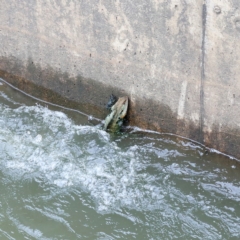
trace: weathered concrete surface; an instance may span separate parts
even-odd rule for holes
[[[240,1],[236,0],[228,1],[215,1],[206,1],[207,13],[205,47],[205,73],[203,86],[204,92],[204,99],[202,103],[204,104],[204,110],[202,114],[204,119],[205,143],[230,154],[240,157],[239,151],[240,137],[240,67],[240,47],[239,43],[240,35]]]
[[[240,84],[238,80],[240,69],[238,68],[240,48],[237,44],[240,33],[240,13],[238,0],[233,1],[171,0],[140,0],[136,2],[125,0],[102,0],[75,1],[67,0],[33,0],[29,1],[1,0],[0,5],[0,75],[21,88],[27,90],[25,79],[41,86],[50,89],[74,102],[87,103],[102,109],[107,101],[108,96],[113,92],[118,95],[128,95],[131,101],[130,124],[154,130],[174,133],[196,140],[226,153],[240,158],[240,134],[239,125],[240,115],[237,108],[240,103]],[[98,111],[98,116],[103,118],[104,112]]]

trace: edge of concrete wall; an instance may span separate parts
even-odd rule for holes
[[[129,124],[146,129],[171,133],[192,139],[205,145],[240,159],[240,130],[239,126],[240,116],[238,108],[240,104],[239,60],[240,47],[237,43],[240,36],[240,1],[189,1],[141,0],[135,5],[126,0],[102,2],[82,1],[24,1],[20,4],[14,0],[3,0],[0,4],[0,39],[2,46],[0,50],[0,76],[24,91],[51,102],[70,106],[102,119],[106,116],[105,105],[111,92],[118,96],[127,95],[130,100]]]

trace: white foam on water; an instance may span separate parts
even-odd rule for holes
[[[212,153],[216,153],[217,154],[222,155],[230,159],[235,161],[240,162],[240,160],[228,154],[223,153],[215,149],[211,148],[209,148],[199,142],[196,141],[186,137],[181,136],[176,134],[163,132],[158,132],[153,130],[143,129],[136,127],[128,126],[130,127],[126,127],[132,131],[129,132],[134,133],[142,133],[140,132],[146,133],[158,135],[163,136],[171,136],[176,137],[183,140],[185,140],[188,142],[182,142],[182,145],[185,146],[190,146],[191,148],[200,149],[205,149]],[[200,152],[199,152],[200,155],[204,154]]]
[[[153,228],[168,221],[176,225],[181,223],[188,232],[192,233],[199,232],[201,236],[214,236],[217,231],[214,227],[206,232],[206,223],[195,216],[195,211],[200,211],[203,216],[212,213],[220,217],[221,211],[218,211],[217,206],[210,202],[203,193],[218,194],[221,198],[239,201],[240,197],[240,187],[236,184],[225,181],[220,175],[226,172],[218,172],[212,173],[199,167],[201,158],[194,162],[186,163],[183,160],[184,153],[177,149],[160,148],[149,142],[140,145],[137,140],[124,147],[120,147],[119,142],[111,140],[111,135],[97,127],[77,125],[65,114],[59,111],[53,111],[41,106],[23,106],[13,109],[0,103],[0,157],[0,169],[2,173],[8,175],[8,179],[16,182],[20,182],[27,178],[41,183],[43,188],[49,185],[54,187],[54,191],[76,188],[88,194],[95,203],[95,210],[100,213],[107,213],[118,212],[124,215],[122,209],[138,210],[142,213],[151,212],[147,217],[154,218],[157,211],[157,219]],[[41,237],[41,233],[21,225],[23,230],[33,237]],[[235,208],[226,202],[223,207],[226,211],[235,213]],[[225,226],[230,226],[229,219],[234,223],[234,217],[227,217],[224,221]],[[186,148],[193,148],[187,144]],[[235,172],[235,167],[230,169]],[[190,185],[191,191],[187,191]],[[16,221],[16,225],[21,224]]]
[[[99,211],[108,211],[119,205],[124,205],[140,207],[145,206],[152,207],[152,205],[146,202],[146,198],[142,198],[146,192],[144,186],[146,183],[142,182],[143,186],[140,183],[144,177],[136,174],[136,166],[140,167],[139,160],[139,147],[135,145],[129,147],[127,151],[122,151],[115,142],[110,141],[110,137],[108,133],[95,127],[76,125],[63,112],[53,111],[41,106],[38,105],[34,106],[22,106],[16,109],[0,109],[4,112],[0,119],[0,133],[5,136],[4,147],[4,152],[9,156],[9,160],[1,162],[1,167],[5,167],[11,176],[13,169],[15,177],[20,178],[28,174],[34,173],[33,178],[37,173],[44,178],[47,183],[54,184],[60,188],[72,186],[78,186],[88,192],[93,198]],[[157,195],[153,193],[155,199]]]

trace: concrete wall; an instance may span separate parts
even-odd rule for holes
[[[113,92],[118,95],[128,95],[131,101],[131,108],[129,114],[130,124],[154,130],[173,133],[188,137],[231,155],[240,158],[240,116],[239,112],[240,98],[240,69],[239,65],[240,46],[239,42],[240,32],[240,0],[194,0],[140,0],[136,1],[124,0],[88,0],[84,1],[74,0],[0,0],[0,76],[26,91],[30,91],[28,81],[52,90],[58,94],[74,102],[87,103],[102,109],[107,101],[109,95]],[[32,94],[47,98],[43,89],[41,94],[36,91]],[[97,111],[98,116],[104,118],[105,112]]]

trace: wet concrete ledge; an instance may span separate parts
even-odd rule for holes
[[[137,4],[127,0],[113,1],[88,0],[84,1],[49,0],[41,1],[35,0],[29,1],[1,0],[0,5],[0,76],[15,86],[32,95],[48,101],[80,110],[103,120],[107,113],[105,108],[109,95],[113,93],[118,96],[127,95],[130,100],[129,124],[146,129],[177,134],[194,140],[240,159],[240,96],[239,65],[240,45],[238,44],[240,35],[240,1],[223,2],[215,0],[208,1],[202,0],[191,1],[139,0]]]
[[[239,142],[240,144],[240,131],[237,129],[231,129],[226,126],[227,132],[219,132],[219,126],[214,126],[212,132],[201,132],[200,127],[191,122],[178,119],[177,114],[172,111],[167,105],[157,103],[153,100],[141,99],[135,98],[134,104],[131,100],[131,97],[127,91],[108,86],[90,79],[85,79],[81,76],[73,77],[69,77],[68,73],[57,72],[50,67],[43,69],[38,65],[35,65],[32,59],[29,59],[26,67],[16,58],[12,57],[11,59],[3,58],[0,59],[0,68],[6,70],[0,70],[0,77],[26,93],[43,100],[56,104],[74,109],[76,109],[100,119],[104,119],[108,113],[106,109],[106,105],[111,94],[119,96],[127,95],[130,99],[130,103],[128,115],[128,124],[132,126],[137,126],[141,128],[166,133],[170,133],[189,138],[202,144],[210,148],[216,149],[224,153],[240,159]],[[205,141],[201,141],[203,136]]]
[[[90,79],[86,79],[81,76],[70,77],[68,73],[57,72],[49,66],[48,68],[42,69],[39,65],[35,65],[32,59],[28,59],[27,67],[17,59],[13,57],[11,59],[5,58],[0,58],[0,67],[5,70],[0,70],[0,77],[2,78],[16,87],[33,96],[46,101],[79,110],[100,119],[104,119],[109,112],[105,108],[111,94],[118,96],[128,96],[130,101],[128,114],[127,118],[130,125],[146,129],[162,132],[169,132],[177,134],[178,125],[181,126],[181,131],[188,129],[188,134],[184,134],[192,137],[192,139],[196,139],[199,130],[192,128],[192,132],[187,128],[185,126],[183,122],[179,122],[176,115],[172,112],[168,106],[154,102],[154,100],[139,99],[135,98],[134,104],[131,100],[131,97],[128,92]],[[159,114],[155,115],[157,111]]]

